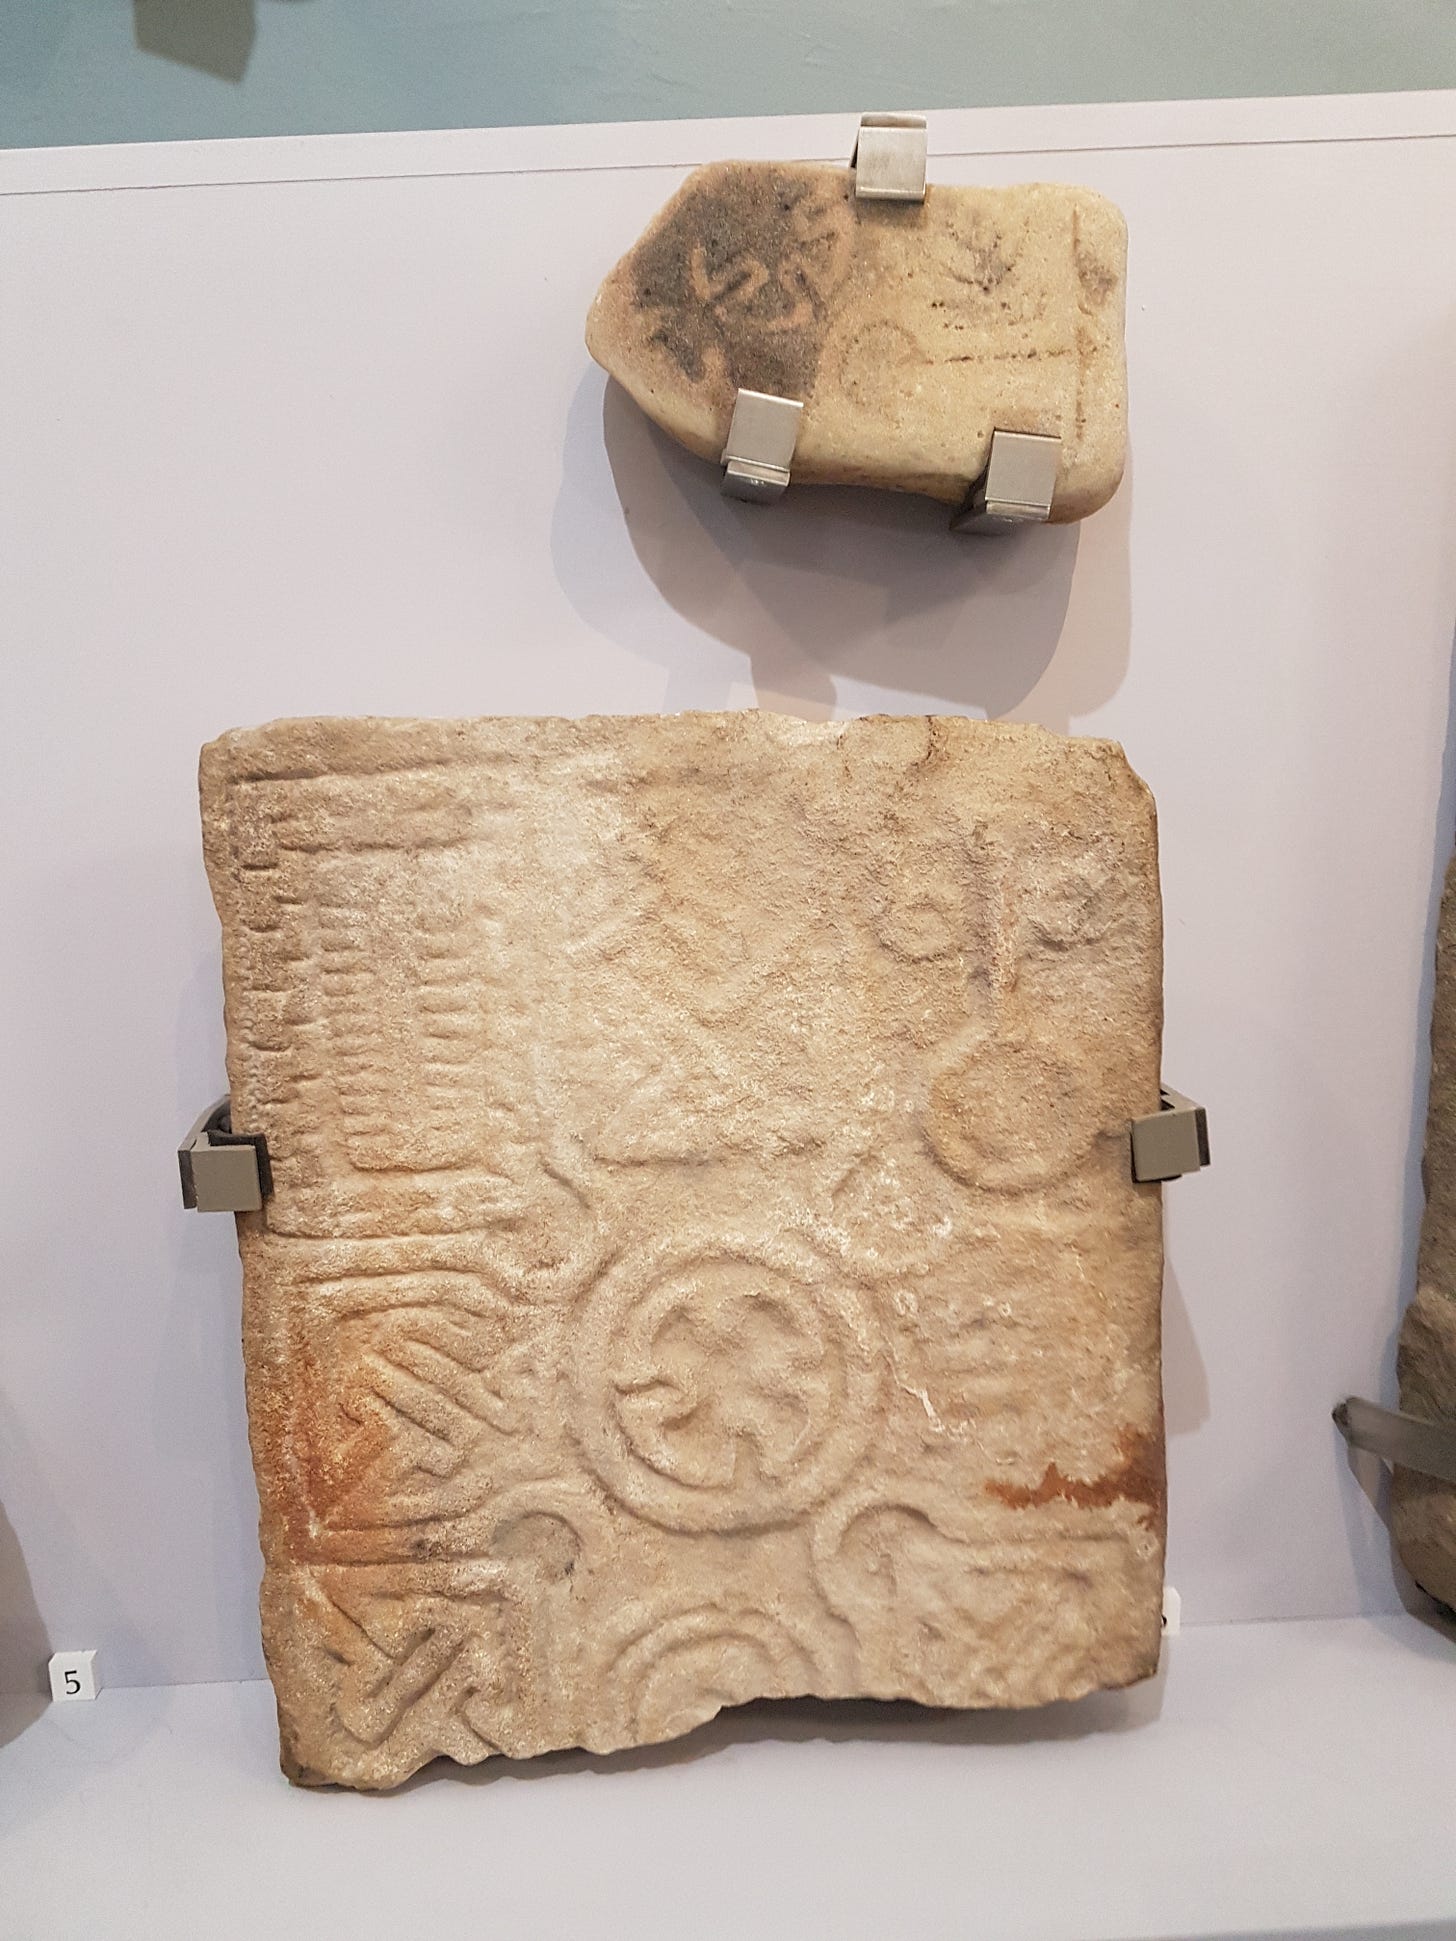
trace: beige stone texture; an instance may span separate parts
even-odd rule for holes
[[[1162,947],[1153,804],[1115,744],[954,717],[814,724],[749,712],[576,720],[296,721],[224,735],[201,758],[206,860],[222,923],[233,1124],[267,1134],[276,1191],[240,1228],[249,1422],[262,1503],[264,1638],[290,1777],[388,1788],[440,1753],[463,1762],[579,1745],[601,1752],[666,1739],[753,1697],[872,1695],[956,1707],[1036,1705],[1147,1677],[1158,1658],[1165,1487],[1159,1363],[1161,1196],[1130,1178],[1128,1120],[1158,1107]]]
[[[1090,189],[1038,183],[1000,189],[931,185],[923,205],[855,201],[850,170],[808,164],[720,163],[696,170],[603,283],[588,318],[587,348],[651,418],[701,457],[719,461],[739,387],[787,396],[805,403],[792,469],[795,482],[877,485],[959,502],[986,463],[993,429],[1056,434],[1064,441],[1052,520],[1077,520],[1106,503],[1122,476],[1126,447],[1125,223],[1115,206]]]
[[[1456,865],[1447,874],[1438,926],[1431,1071],[1424,1167],[1426,1202],[1419,1255],[1417,1292],[1403,1319],[1398,1354],[1400,1406],[1414,1416],[1456,1424]],[[1400,1468],[1394,1474],[1392,1497],[1394,1531],[1401,1559],[1417,1583],[1445,1604],[1456,1608],[1456,1485]]]

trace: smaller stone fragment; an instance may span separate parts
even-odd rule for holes
[[[739,387],[796,399],[804,405],[793,465],[794,482],[874,485],[959,503],[986,463],[995,429],[1057,435],[1063,445],[1051,520],[1078,520],[1107,502],[1121,478],[1125,455],[1126,382],[1123,334],[1127,231],[1118,209],[1091,189],[1042,183],[1003,188],[929,186],[923,204],[857,202],[851,170],[809,164],[726,162],[697,169],[602,284],[587,321],[587,349],[656,423],[706,460],[719,461]]]
[[[1398,1352],[1400,1407],[1411,1415],[1456,1426],[1456,864],[1447,873],[1438,927],[1430,1087],[1424,1166],[1426,1201],[1419,1256],[1417,1292],[1403,1319]],[[1391,1494],[1396,1543],[1403,1562],[1418,1585],[1446,1605],[1456,1607],[1456,1485],[1397,1467]]]

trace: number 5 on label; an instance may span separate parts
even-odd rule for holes
[[[49,1660],[49,1679],[53,1701],[94,1700],[101,1684],[97,1663],[97,1650],[57,1652]]]

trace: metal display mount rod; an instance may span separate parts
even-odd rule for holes
[[[261,1134],[243,1134],[232,1131],[229,1095],[225,1095],[202,1114],[177,1150],[184,1207],[202,1212],[250,1212],[259,1210],[274,1188],[265,1136]]]
[[[986,465],[970,486],[965,500],[951,520],[951,531],[993,535],[1049,519],[1060,460],[1061,442],[1058,436],[995,428]],[[721,458],[724,495],[755,503],[770,503],[781,497],[789,484],[803,401],[740,387]],[[889,114],[862,115],[850,162],[857,202],[924,203],[926,193],[927,129],[924,117]]]
[[[1389,1465],[1398,1466],[1456,1485],[1456,1422],[1435,1422],[1386,1408],[1359,1397],[1348,1397],[1332,1411],[1333,1420],[1350,1446],[1372,1453]]]
[[[1140,1184],[1164,1181],[1201,1170],[1211,1164],[1206,1109],[1164,1085],[1160,1088],[1160,1111],[1131,1121],[1131,1154],[1133,1179]]]

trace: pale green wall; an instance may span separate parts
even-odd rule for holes
[[[1456,0],[0,0],[0,146],[125,140],[920,106],[1390,90],[1456,86]]]

